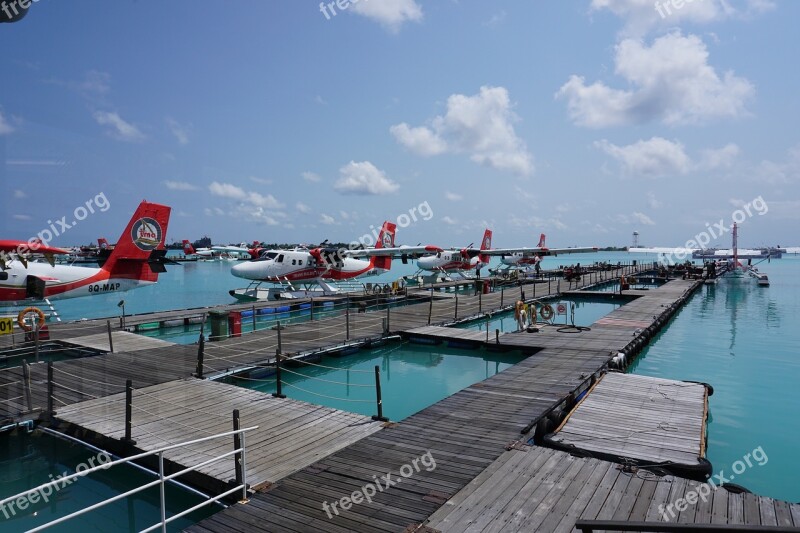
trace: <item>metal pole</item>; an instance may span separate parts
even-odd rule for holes
[[[242,479],[242,499],[239,503],[247,503],[248,501],[247,495],[248,487],[247,483],[246,460],[246,449],[245,438],[246,434],[243,432],[240,433],[241,437],[241,450],[242,448],[241,457]]]
[[[196,370],[196,374],[195,374],[198,379],[203,379],[204,365],[204,336],[202,332],[202,325],[201,327],[201,332],[199,336],[198,347],[197,359]]]
[[[273,395],[273,397],[279,398],[283,398],[287,397],[282,393],[281,365],[281,355],[280,350],[276,350],[276,391]]]
[[[430,294],[429,307],[429,311],[427,324],[430,325],[431,323],[432,312],[433,302],[433,289],[431,289]]]
[[[234,444],[234,449],[238,451],[234,455],[235,479],[236,484],[238,485],[243,483],[243,464],[241,448],[241,437],[238,431],[240,428],[240,414],[238,409],[233,409],[233,431],[238,432],[233,434]]]
[[[500,307],[501,309],[504,305],[504,289],[505,288],[501,287],[501,294]]]
[[[107,329],[109,344],[109,349],[110,353],[114,353],[113,343],[112,332],[110,321],[111,320],[107,320]]]
[[[277,326],[277,340],[278,344],[277,349],[277,353],[282,353],[282,342],[281,331],[282,329],[280,321],[277,321],[276,328]]]
[[[375,367],[376,393],[377,403],[377,415],[372,417],[373,420],[386,422],[389,420],[383,416],[382,399],[381,391],[380,372],[380,368],[377,364]]]
[[[391,308],[387,307],[386,324],[386,333],[388,334],[390,331],[390,309]]]
[[[47,367],[47,419],[50,420],[54,415],[54,394],[53,371],[53,362],[48,360]]]
[[[314,306],[313,297],[311,297],[310,302],[310,321],[313,321],[314,319]]]
[[[162,525],[162,533],[167,533],[166,520],[165,488],[164,471],[163,451],[159,451],[159,468],[160,490],[161,517]]]
[[[252,316],[253,332],[257,331],[257,327],[256,310],[255,305],[253,305],[252,308]]]
[[[499,344],[499,335],[500,331],[501,330],[497,329],[495,331],[496,340],[496,344]]]
[[[28,364],[26,360],[22,360],[23,372],[23,382],[24,395],[28,411],[32,411],[32,399],[30,387],[30,369]]]
[[[346,340],[350,340],[350,319],[349,306],[348,306],[345,311],[346,319]]]
[[[457,320],[458,318],[458,287],[456,287],[455,300],[454,320]]]
[[[39,329],[38,320],[34,320],[34,331],[35,353],[35,362],[38,363],[39,361]]]
[[[126,395],[125,418],[125,436],[122,441],[130,445],[134,445],[137,443],[132,438],[132,397],[133,393],[132,380],[128,379],[126,382]]]
[[[482,312],[482,295],[483,291],[482,289],[483,287],[481,283],[481,289],[479,292],[479,313]]]

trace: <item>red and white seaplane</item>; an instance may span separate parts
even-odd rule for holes
[[[164,241],[168,225],[171,208],[163,205],[143,201],[137,209],[114,248],[102,262],[99,268],[55,264],[53,257],[57,254],[69,254],[69,250],[49,246],[34,240],[29,241],[0,240],[0,305],[19,305],[28,303],[120,292],[155,283],[159,273],[164,272],[166,263]]]
[[[296,248],[289,250],[263,250],[257,259],[232,266],[231,272],[234,276],[254,281],[246,288],[228,291],[234,298],[247,301],[259,299],[285,299],[337,293],[339,289],[335,283],[367,276],[377,275],[390,271],[393,257],[405,258],[418,254],[441,252],[440,248],[433,246],[394,246],[396,224],[387,221],[383,224],[374,248],[361,248],[354,246],[347,248],[337,248],[323,245],[313,248]],[[294,288],[295,283],[304,284],[305,288],[301,290]],[[274,285],[266,289],[259,287],[263,283]],[[312,289],[311,285],[319,286]]]

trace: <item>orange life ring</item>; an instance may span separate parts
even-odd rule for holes
[[[45,324],[45,315],[39,308],[35,307],[28,307],[19,312],[17,319],[17,323],[24,331],[29,332],[33,330],[33,327],[25,323],[25,317],[28,313],[33,312],[38,315],[38,329],[42,329]]]
[[[554,313],[554,311],[551,305],[547,304],[541,308],[540,312],[540,316],[545,320],[549,320],[553,317]]]

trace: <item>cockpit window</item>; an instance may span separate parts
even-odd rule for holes
[[[283,254],[279,254],[276,260],[277,263],[282,263],[284,258],[284,256]]]

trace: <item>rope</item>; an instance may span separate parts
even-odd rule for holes
[[[319,377],[311,376],[299,373],[282,367],[281,370],[283,372],[288,372],[308,379],[312,379],[324,382],[329,383],[346,386],[359,387],[364,387],[375,388],[375,385],[363,384],[355,384],[324,379]],[[339,369],[342,370],[347,370],[345,369]]]
[[[344,401],[358,403],[373,403],[373,400],[363,400],[349,399],[330,396],[325,395],[306,390],[295,385],[289,383],[282,380],[281,383],[283,384],[299,390],[303,392],[328,399]]]
[[[173,424],[196,431],[210,435],[214,435],[215,433],[199,428],[179,422],[173,418],[168,423]],[[162,417],[159,415],[151,412],[137,405],[131,404],[132,408],[136,409],[156,418],[156,421],[161,420]]]
[[[97,396],[84,392],[73,389],[62,384],[54,383],[54,385],[56,385],[60,388],[82,395],[90,397],[94,399],[98,399],[102,397],[98,396]]]
[[[83,376],[79,376],[63,370],[54,366],[53,365],[53,369],[57,371],[82,381],[86,381],[97,384],[105,386],[111,385],[110,383],[102,381],[94,380]],[[63,386],[62,384],[58,386]]]
[[[177,405],[177,406],[173,403],[166,400],[160,398],[156,395],[144,392],[142,389],[136,389],[137,396],[141,395],[152,398],[159,402],[169,404],[179,408],[194,412],[216,416],[225,420],[230,420],[230,414],[222,415],[218,413],[193,408],[186,405]]]
[[[292,359],[293,362],[297,362],[316,367],[332,370],[347,370],[351,372],[358,373],[363,373],[374,374],[374,371],[369,370],[353,369],[346,369],[328,366],[323,365],[316,363],[311,363],[311,362],[298,359]],[[286,370],[283,366],[281,370]]]
[[[22,395],[12,398],[0,400],[0,403],[5,403],[14,401],[20,399],[24,397],[25,396]]]

